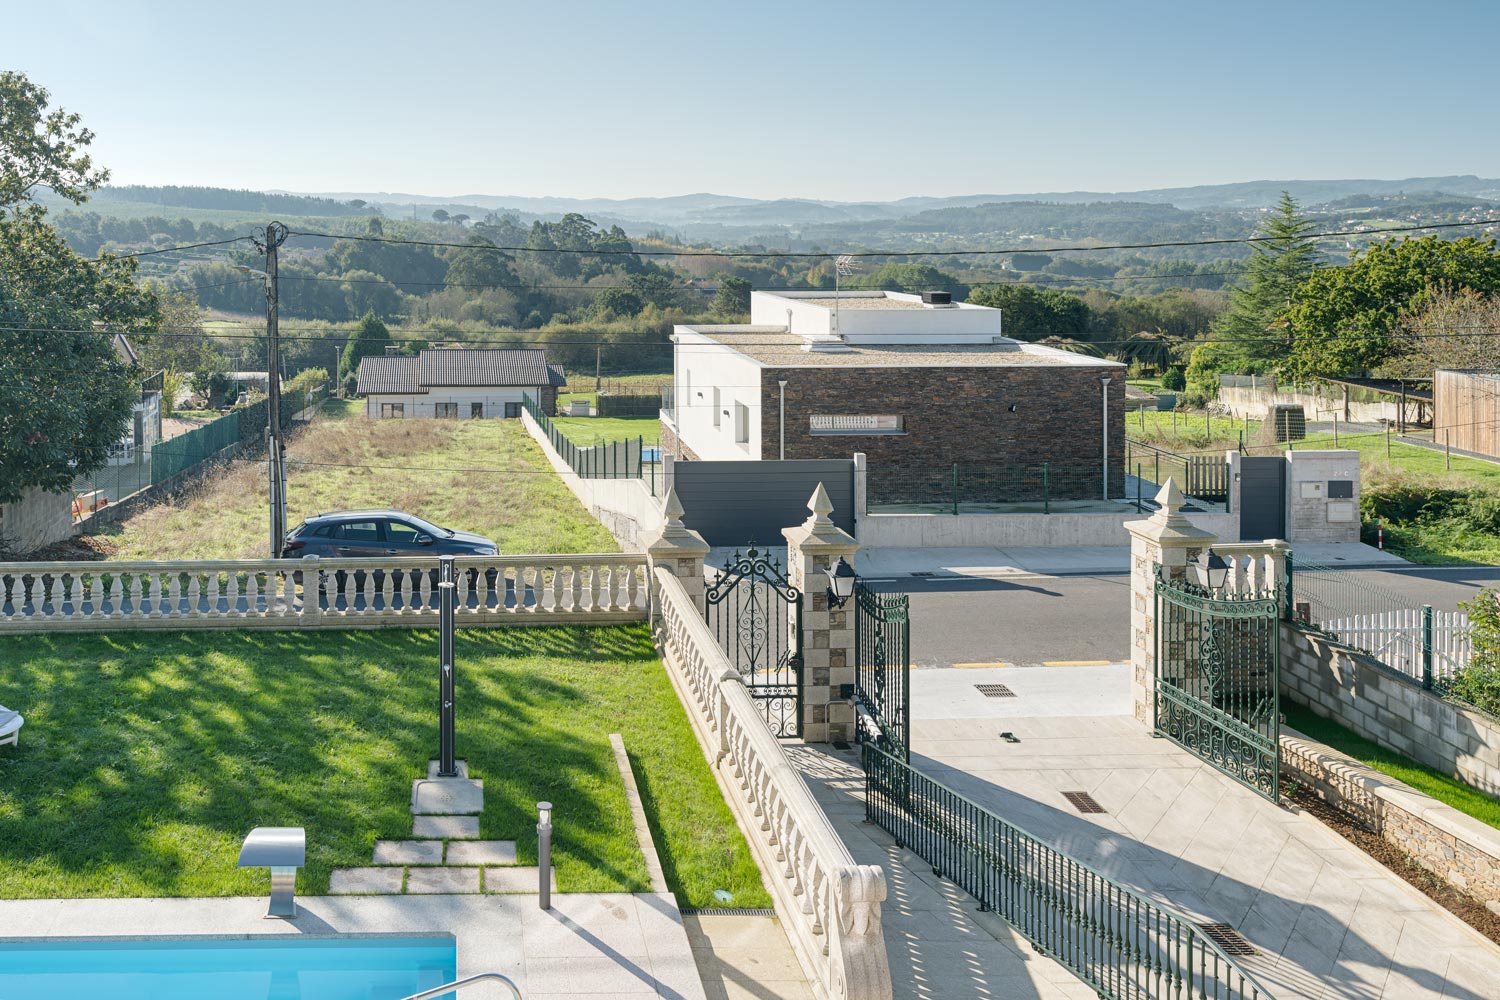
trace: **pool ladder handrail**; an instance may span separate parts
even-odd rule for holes
[[[442,995],[485,980],[497,980],[503,983],[510,991],[515,1000],[523,1000],[521,992],[509,978],[501,974],[493,972],[487,972],[474,975],[435,987],[401,998],[401,1000],[428,1000]]]

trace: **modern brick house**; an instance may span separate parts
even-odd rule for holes
[[[547,363],[545,352],[538,349],[428,349],[415,356],[402,356],[389,347],[385,355],[362,358],[358,371],[357,392],[366,398],[366,415],[373,418],[410,418],[414,417],[466,419],[519,417],[524,396],[532,396],[548,414],[555,410],[557,389],[567,382],[561,366]]]
[[[937,501],[1006,502],[1051,499],[1100,499],[1107,465],[1110,497],[1124,496],[1124,366],[1114,362],[1005,338],[999,309],[949,302],[946,295],[861,292],[753,292],[751,324],[674,327],[674,390],[662,413],[664,452],[686,460],[846,458],[857,451],[867,455],[870,504],[929,503]]]

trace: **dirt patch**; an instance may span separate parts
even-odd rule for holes
[[[1315,817],[1418,890],[1496,944],[1500,944],[1500,917],[1482,902],[1462,892],[1435,874],[1424,868],[1398,847],[1360,825],[1349,816],[1326,803],[1309,786],[1287,783],[1286,797],[1299,807]]]
[[[107,559],[116,552],[117,547],[111,539],[102,535],[85,535],[65,539],[35,551],[24,557],[19,561],[34,562],[71,561],[93,561]]]

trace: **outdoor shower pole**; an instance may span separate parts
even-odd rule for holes
[[[439,712],[440,742],[438,777],[456,777],[458,773],[455,758],[455,701],[454,622],[456,598],[456,584],[454,578],[454,557],[450,555],[440,556],[440,678]]]
[[[1100,378],[1102,389],[1102,473],[1103,479],[1102,500],[1109,501],[1109,460],[1108,437],[1108,409],[1109,401],[1108,388],[1112,379],[1106,376]]]
[[[779,433],[780,439],[779,460],[785,460],[785,388],[787,384],[787,380],[779,380]]]

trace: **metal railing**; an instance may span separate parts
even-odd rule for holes
[[[1229,481],[1228,464],[1223,455],[1182,455],[1127,437],[1125,447],[1126,472],[1159,487],[1170,481],[1174,481],[1185,496],[1214,503],[1227,503],[1229,496]]]
[[[514,1000],[522,1000],[522,994],[512,980],[502,974],[490,972],[477,974],[409,995],[399,1000],[427,1000],[454,992],[467,986],[486,981],[498,981],[508,988]]]
[[[866,780],[866,817],[933,866],[935,872],[977,898],[981,909],[997,912],[1039,950],[1066,967],[1101,996],[1117,1000],[1270,1000],[1270,994],[1190,919],[1111,880],[867,742],[861,750]]]
[[[524,397],[523,407],[545,435],[557,454],[581,479],[639,479],[648,485],[653,496],[657,495],[658,467],[660,463],[660,447],[644,445],[644,436],[604,442],[589,446],[578,445],[558,427],[530,395]]]

